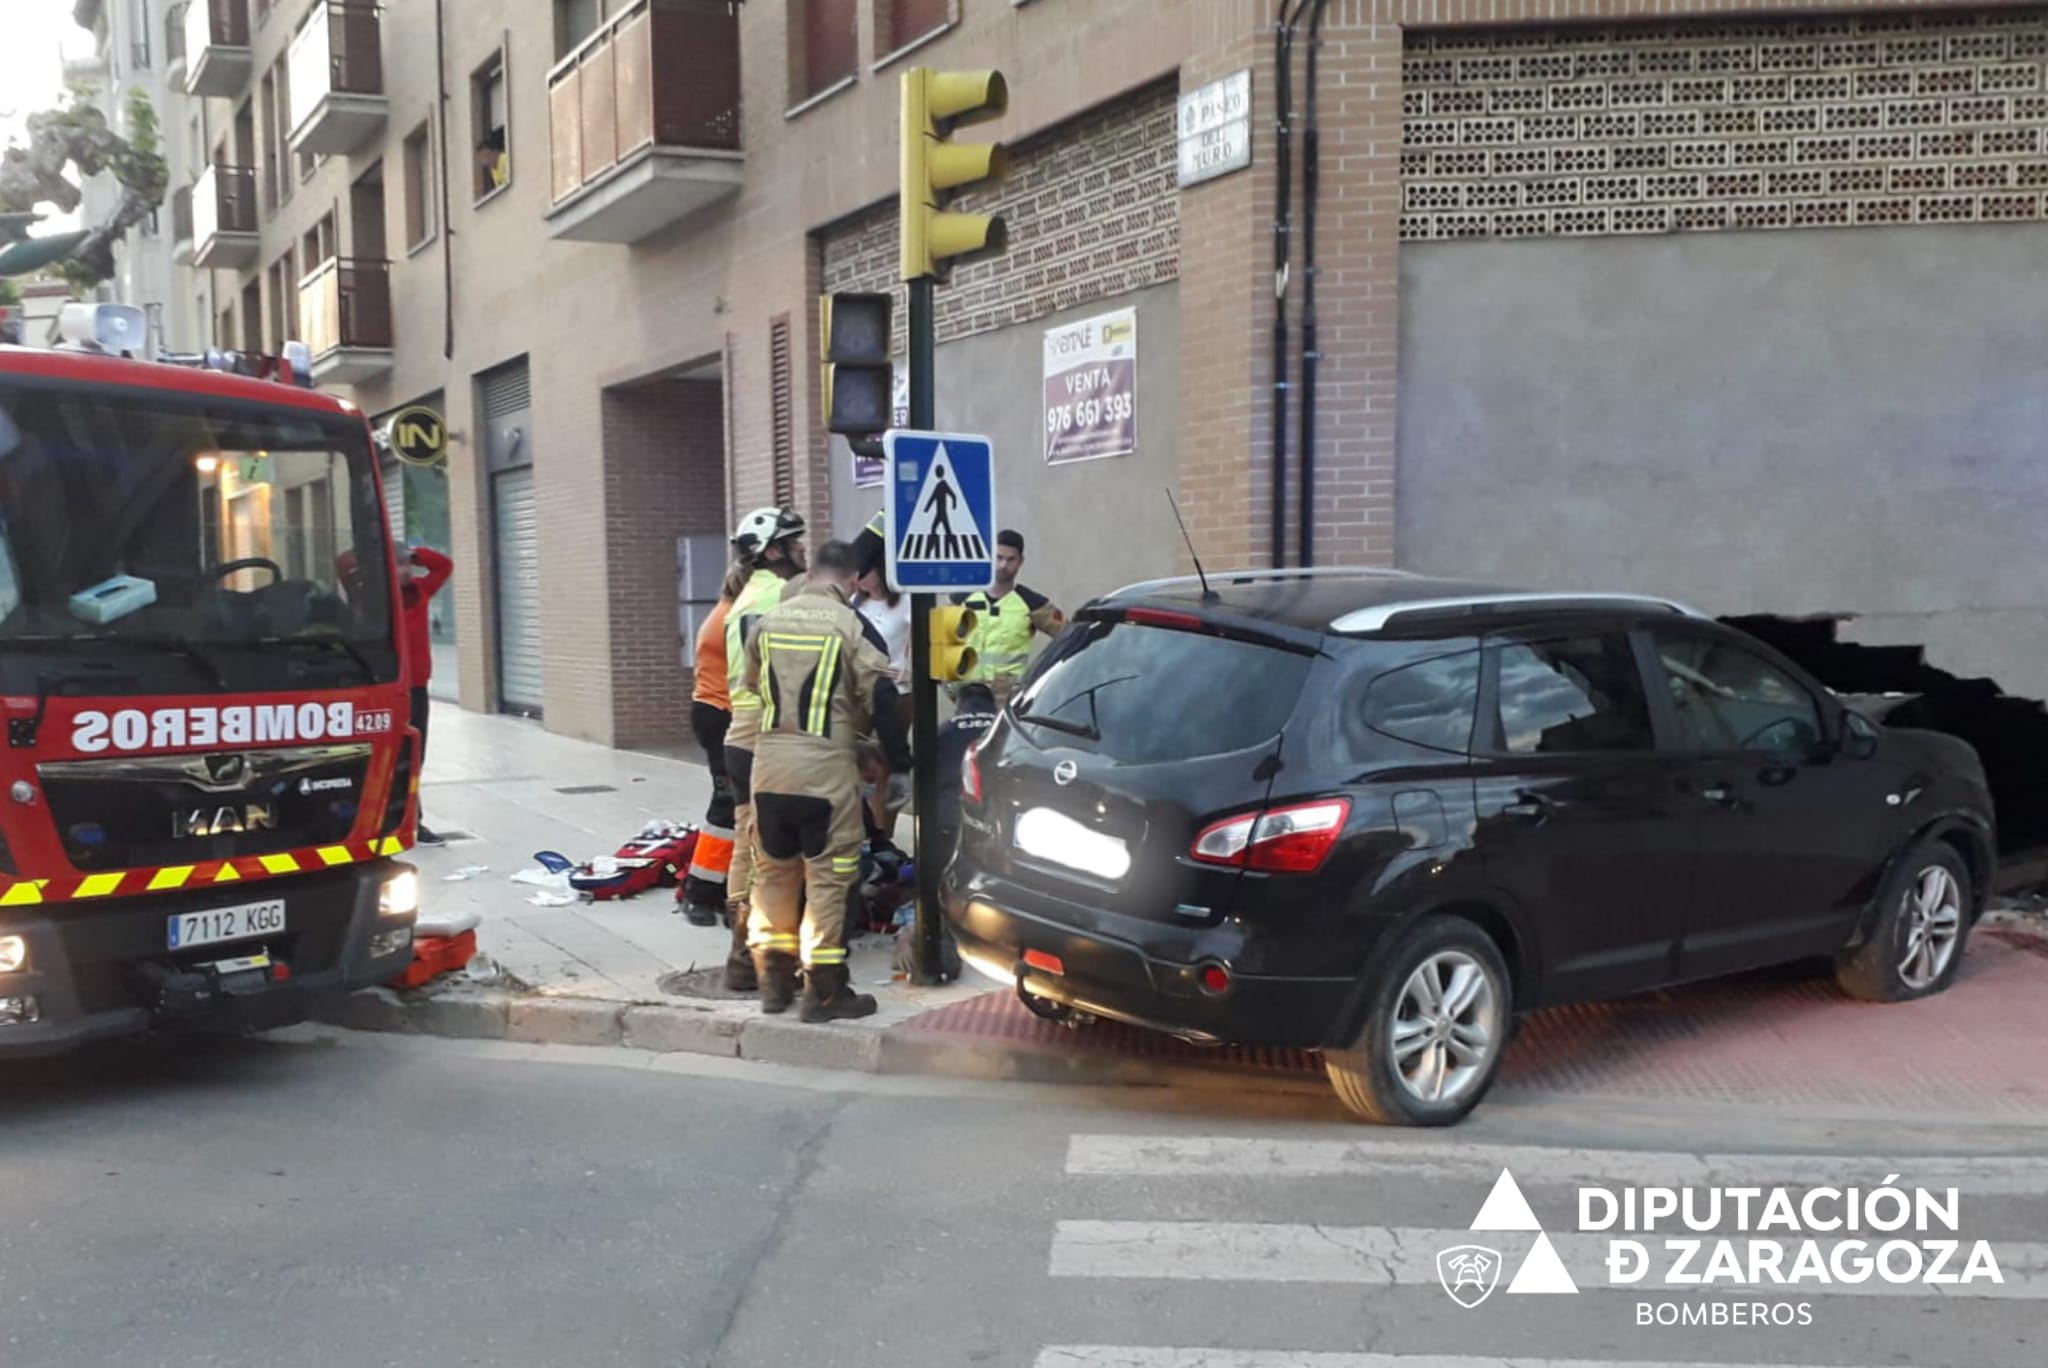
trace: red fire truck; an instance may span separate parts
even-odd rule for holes
[[[418,743],[404,686],[397,572],[370,429],[354,406],[312,390],[300,356],[133,360],[106,343],[141,334],[139,310],[75,305],[60,325],[77,350],[0,349],[0,1057],[61,1052],[89,1040],[188,1026],[266,1029],[304,1019],[311,998],[388,980],[409,963],[418,897],[417,873],[397,858],[414,843]]]

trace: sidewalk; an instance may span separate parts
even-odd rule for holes
[[[881,1004],[874,1018],[819,1027],[760,1014],[755,1003],[716,988],[728,932],[689,925],[664,889],[621,902],[540,908],[511,876],[548,848],[578,860],[610,852],[650,820],[700,821],[710,782],[703,767],[665,756],[618,752],[554,736],[532,724],[437,707],[423,805],[429,826],[451,838],[448,847],[416,851],[427,909],[479,912],[479,952],[511,978],[481,984],[451,975],[416,993],[360,993],[329,1020],[362,1029],[710,1054],[788,1064],[982,1079],[1300,1093],[1334,1102],[1314,1052],[1200,1048],[1108,1022],[1072,1030],[1035,1018],[1006,990],[971,972],[958,984],[922,989],[892,980],[893,946],[879,937],[856,941],[851,961],[855,982]],[[1944,1126],[2048,1126],[2048,921],[1997,912],[1973,935],[1962,973],[1950,992],[1919,1003],[1878,1007],[1845,999],[1823,975],[1783,969],[1535,1015],[1524,1024],[1504,1063],[1494,1105],[1668,1108],[1681,1105]]]
[[[421,871],[423,904],[430,911],[477,912],[479,953],[536,996],[633,1004],[719,1001],[715,971],[725,960],[730,934],[723,928],[697,928],[676,912],[672,889],[656,889],[627,900],[556,907],[534,906],[539,889],[511,881],[520,870],[538,870],[534,853],[551,849],[577,861],[612,853],[649,821],[701,822],[712,785],[704,766],[658,755],[618,751],[561,737],[523,720],[478,714],[437,703],[432,720],[427,771],[421,789],[424,821],[449,841],[444,848],[421,847],[410,855]],[[964,988],[920,989],[890,982],[893,948],[879,937],[857,940],[852,961],[857,986],[884,1001],[881,1018],[895,1019],[972,993]],[[677,975],[692,975],[694,988],[709,984],[710,998],[672,992]]]

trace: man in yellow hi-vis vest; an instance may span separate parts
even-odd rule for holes
[[[722,980],[727,991],[752,992],[758,988],[757,969],[748,943],[754,812],[751,789],[755,747],[760,728],[762,699],[746,680],[746,646],[763,616],[781,601],[787,581],[805,569],[801,540],[807,527],[801,516],[775,506],[754,510],[741,521],[731,540],[737,556],[750,573],[726,617],[726,650],[731,716],[725,743],[725,757],[734,800],[734,849],[727,880],[728,912],[732,922],[732,941]]]
[[[953,602],[974,612],[977,621],[970,643],[977,660],[965,680],[988,683],[999,705],[1006,702],[1028,667],[1035,632],[1054,638],[1065,628],[1065,615],[1051,600],[1016,581],[1024,560],[1024,540],[1017,531],[1005,529],[997,537],[994,590],[953,596]],[[949,690],[957,698],[961,684],[955,683]]]
[[[761,700],[752,789],[756,867],[753,874],[751,936],[763,1012],[781,1013],[793,1002],[799,965],[805,978],[802,1020],[820,1022],[869,1016],[876,1010],[875,998],[852,990],[842,927],[848,899],[857,881],[864,837],[858,753],[862,734],[875,732],[891,768],[907,772],[910,761],[888,658],[850,604],[858,567],[856,550],[846,542],[830,541],[819,547],[811,578],[764,615],[745,647],[744,682]]]

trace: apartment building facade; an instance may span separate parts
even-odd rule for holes
[[[1256,0],[195,0],[182,13],[194,175],[191,296],[224,344],[309,343],[323,384],[344,385],[375,419],[423,403],[447,416],[446,461],[398,471],[406,533],[455,554],[437,679],[468,707],[539,714],[552,729],[623,746],[675,741],[687,732],[687,638],[736,510],[778,501],[845,535],[879,505],[878,476],[819,426],[815,298],[824,290],[893,288],[898,71],[908,63],[1005,71],[1010,112],[984,130],[1013,149],[1006,184],[967,201],[1006,215],[1009,252],[959,269],[940,292],[939,424],[996,437],[1003,521],[1028,537],[1027,581],[1065,602],[1186,564],[1171,490],[1208,565],[1366,561],[1547,584],[1615,583],[1693,596],[1715,612],[1856,613],[1867,633],[1938,644],[1970,669],[2048,693],[2048,673],[2009,633],[2048,602],[2043,573],[1996,548],[2043,498],[2038,381],[2027,361],[2048,301],[2041,246],[2048,21],[2038,9],[1694,0],[1328,0],[1295,39],[1290,235],[1277,238],[1275,4]],[[1313,375],[1295,328],[1274,349],[1278,297],[1299,326],[1314,282]],[[1906,508],[1982,523],[1986,535],[1927,534]]]
[[[66,79],[86,89],[113,129],[131,138],[137,134],[132,113],[133,96],[144,98],[157,121],[156,138],[173,187],[187,187],[198,169],[195,148],[178,116],[184,107],[181,29],[165,21],[161,5],[151,0],[78,0],[72,11],[75,22],[93,35],[92,55],[67,64]],[[203,345],[209,331],[174,252],[180,239],[179,215],[189,209],[189,198],[173,194],[171,201],[127,233],[115,253],[116,273],[95,291],[100,299],[137,305],[148,313],[155,345],[171,351],[191,351]],[[111,220],[123,192],[111,173],[101,173],[85,183],[79,221],[90,227]]]

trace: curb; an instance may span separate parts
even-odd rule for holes
[[[656,1053],[689,1053],[798,1067],[873,1074],[938,1076],[977,1081],[1124,1087],[1162,1087],[1327,1096],[1328,1086],[1320,1077],[1307,1078],[1240,1068],[1118,1056],[1104,1051],[1072,1052],[1010,1041],[901,1030],[902,1023],[806,1025],[794,1016],[762,1017],[750,1005],[692,1006],[549,997],[459,987],[431,995],[379,987],[358,992],[315,1009],[312,1021],[348,1030],[541,1044],[614,1047]]]

